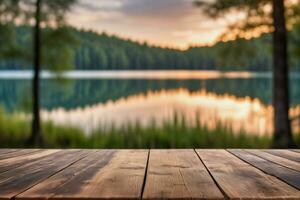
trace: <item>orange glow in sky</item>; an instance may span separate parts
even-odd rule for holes
[[[69,22],[76,27],[94,30],[100,32],[104,31],[110,34],[114,34],[124,38],[129,38],[141,42],[145,41],[153,45],[163,46],[167,47],[185,49],[192,45],[208,45],[214,43],[221,33],[225,31],[227,24],[236,20],[241,16],[237,14],[228,16],[218,20],[213,20],[205,16],[200,9],[193,5],[194,0],[96,0],[79,0],[72,10],[68,17]]]

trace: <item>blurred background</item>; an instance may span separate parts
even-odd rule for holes
[[[205,0],[201,1],[189,0],[39,0],[0,0],[0,147],[93,148],[285,148],[298,148],[300,144],[300,0]]]

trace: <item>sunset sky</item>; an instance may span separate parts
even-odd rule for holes
[[[221,20],[214,20],[210,19],[203,14],[199,8],[195,8],[193,4],[193,0],[80,0],[72,10],[68,17],[69,22],[73,25],[80,28],[91,29],[100,32],[104,31],[110,34],[115,34],[124,38],[129,38],[138,41],[146,41],[151,44],[176,48],[186,48],[190,45],[201,44],[210,44],[214,42],[219,34],[224,31],[227,23],[233,20],[232,16]]]

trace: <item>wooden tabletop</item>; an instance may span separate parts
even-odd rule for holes
[[[294,199],[300,200],[300,150],[202,150],[198,149],[162,150],[67,150],[16,149],[0,149],[0,199],[14,199],[19,200],[24,199],[28,200],[33,199],[43,200],[50,199],[69,200],[94,199],[207,199],[211,200],[228,199],[257,199]]]

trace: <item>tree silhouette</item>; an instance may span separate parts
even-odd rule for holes
[[[6,45],[0,45],[0,55],[6,59],[12,57],[21,59],[33,64],[33,70],[34,74],[32,82],[32,134],[28,140],[28,144],[36,146],[42,146],[43,142],[40,118],[40,72],[42,68],[60,71],[73,66],[73,57],[72,46],[76,43],[76,39],[67,26],[65,19],[65,14],[77,0],[0,0],[0,42]],[[26,49],[17,43],[15,34],[17,21],[23,25],[31,26],[30,21],[34,21],[32,43],[33,51],[28,51],[28,46]]]
[[[235,39],[243,37],[249,37],[249,34],[256,32],[270,31],[273,32],[273,96],[274,118],[274,135],[273,143],[274,147],[286,148],[294,146],[291,130],[289,115],[289,95],[288,72],[288,60],[287,31],[287,26],[293,27],[298,20],[298,15],[296,14],[299,2],[290,2],[285,4],[285,0],[246,0],[242,1],[238,0],[220,0],[212,2],[202,1],[196,1],[196,5],[202,7],[206,14],[214,18],[218,18],[229,14],[241,12],[245,14],[245,17],[229,25],[227,31],[222,35],[221,39]]]
[[[64,37],[64,33],[68,30],[61,27],[65,26],[65,19],[64,21],[65,14],[76,1],[77,0],[63,0],[65,1],[57,0],[36,0],[34,4],[30,0],[26,0],[28,4],[34,5],[34,20],[35,19],[33,43],[34,45],[34,54],[33,58],[34,70],[34,75],[32,85],[32,99],[33,103],[32,112],[33,116],[32,123],[32,133],[28,141],[29,145],[37,145],[42,146],[43,142],[41,126],[40,119],[40,79],[40,73],[42,65],[43,54],[42,51],[41,25],[43,23],[47,25],[49,23],[57,29],[51,34],[57,39],[60,37]],[[50,59],[46,60],[44,55],[44,60],[50,62],[50,63],[43,63],[46,66],[51,65],[49,66],[59,70],[62,61],[71,59],[71,56],[63,58],[55,56],[66,54],[59,54],[64,51],[68,53],[68,48],[63,48],[58,55],[56,52],[55,45],[52,50],[50,47],[49,50],[53,53],[46,53],[50,55]],[[56,41],[56,45],[59,46],[64,45],[57,43],[59,41]]]

